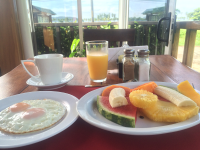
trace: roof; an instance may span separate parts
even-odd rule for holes
[[[165,7],[157,7],[155,8],[147,9],[141,14],[157,14],[161,12],[164,12],[165,11]]]
[[[53,10],[48,9],[35,6],[32,7],[38,10],[38,11],[47,13],[52,15],[56,15],[57,14],[52,11]]]

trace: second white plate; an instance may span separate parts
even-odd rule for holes
[[[77,98],[69,94],[59,92],[47,91],[39,91],[35,92],[32,92],[15,95],[4,99],[0,100],[0,111],[16,103],[20,102],[24,100],[45,99],[51,99],[59,102],[63,104],[65,107],[67,111],[64,117],[58,122],[52,126],[43,130],[22,134],[11,134],[3,132],[0,131],[0,148],[11,148],[23,146],[35,143],[44,140],[57,134],[61,132],[67,128],[75,122],[78,116],[76,109],[76,103],[78,100]]]
[[[136,127],[134,128],[124,127],[114,123],[110,121],[105,118],[98,112],[96,104],[97,96],[101,95],[102,91],[107,87],[104,87],[90,92],[85,95],[78,101],[77,108],[78,113],[81,118],[90,124],[91,124],[99,128],[110,131],[123,134],[136,135],[150,135],[161,134],[178,131],[181,130],[194,126],[200,123],[200,113],[197,115],[185,121],[177,123],[164,123],[156,122],[152,121],[145,117],[142,119],[140,118],[141,114],[137,112],[137,116]],[[133,82],[129,83],[117,84],[120,85],[125,86],[131,88],[131,89],[145,83],[146,82]],[[162,82],[155,82],[159,85],[161,85],[176,89],[177,85],[177,84],[168,83]]]

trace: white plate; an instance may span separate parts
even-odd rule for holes
[[[66,85],[66,83],[70,81],[72,78],[73,80],[74,75],[70,73],[66,72],[62,72],[62,78],[60,83],[53,85],[44,85],[39,78],[39,80],[37,80],[33,78],[29,78],[26,82],[27,84],[33,86],[37,87],[41,90],[50,90],[60,88]]]
[[[90,92],[85,95],[78,101],[77,108],[78,113],[81,118],[90,124],[91,124],[102,129],[118,133],[133,135],[151,135],[160,134],[178,131],[181,130],[194,126],[200,123],[200,113],[197,115],[185,121],[177,123],[161,123],[152,121],[145,117],[142,120],[139,116],[142,114],[137,113],[137,117],[136,126],[135,128],[124,127],[114,123],[108,120],[101,115],[98,111],[96,105],[97,95],[101,95],[102,91],[107,87],[104,87]],[[125,87],[133,88],[145,83],[146,82],[130,82],[132,83],[127,83],[119,84],[117,85],[127,86]],[[175,88],[176,90],[177,84],[168,83],[162,82],[155,82],[159,85],[163,85],[171,88]]]
[[[32,92],[20,94],[13,96],[0,100],[0,111],[1,111],[6,108],[13,104],[26,100],[42,99],[46,98],[61,102],[66,108],[67,111],[64,117],[58,122],[54,125],[44,130],[29,133],[23,134],[11,134],[3,132],[0,131],[0,148],[10,148],[23,146],[35,143],[44,140],[53,136],[61,132],[67,128],[75,122],[78,116],[76,109],[76,103],[78,100],[77,98],[71,95],[65,93],[48,91],[38,91],[36,92]]]

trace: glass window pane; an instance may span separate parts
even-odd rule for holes
[[[83,0],[81,1],[82,5],[82,18],[83,22],[91,22],[92,21],[91,14],[91,0]]]
[[[176,12],[175,12],[177,16],[177,21],[187,21],[200,20],[200,15],[198,13],[200,8],[199,4],[200,4],[198,0],[189,0],[191,1],[185,0],[177,0],[176,7]]]
[[[164,17],[167,17],[168,13],[168,6],[169,0],[129,0],[129,20],[130,28],[135,28],[136,30],[135,45],[148,45],[150,52],[150,54],[154,55],[157,54],[164,54],[165,47],[165,43],[163,42],[158,41],[157,36],[157,25],[159,20]],[[164,20],[161,24],[159,31],[160,31],[160,37],[166,39],[167,35],[167,32],[165,32],[169,22],[165,21]]]
[[[165,16],[167,10],[166,3],[167,5],[167,0],[129,0],[129,21],[157,21],[161,18]]]
[[[179,21],[185,24],[186,27],[189,27],[189,21],[200,21],[200,17],[199,12],[200,11],[199,0],[177,0],[176,6],[176,10],[175,12],[177,16],[177,22],[179,22]],[[196,39],[194,49],[194,53],[192,65],[191,68],[197,71],[200,72],[200,35],[200,30],[197,30],[196,37]],[[184,51],[184,47],[186,34],[187,29],[180,29],[179,42],[177,59],[182,63]]]
[[[116,22],[118,21],[119,5],[119,0],[93,0],[94,8],[94,17],[95,17],[97,22],[106,21],[110,22],[108,21]]]
[[[41,21],[51,22],[55,23],[64,22],[78,22],[77,2],[76,0],[32,0],[33,10],[34,23],[37,23],[38,21],[38,16],[45,17]],[[47,17],[49,17],[49,21],[48,21]],[[39,22],[41,23],[43,22]]]
[[[86,0],[82,0],[82,16],[83,22],[92,22],[92,15],[94,18],[94,22],[110,22],[108,21],[117,22],[118,20],[118,16],[119,4],[119,0]],[[93,5],[93,10],[92,8]],[[93,15],[92,13],[93,11]]]
[[[65,57],[67,56],[68,57],[71,53],[71,45],[74,39],[75,38],[79,38],[78,19],[78,17],[77,0],[32,0],[32,10],[35,32],[36,42],[35,44],[37,48],[38,54],[53,53],[62,53]]]

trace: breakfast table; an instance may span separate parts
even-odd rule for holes
[[[26,150],[26,149],[33,150],[37,149],[48,150],[60,149],[79,150],[88,150],[92,149],[99,150],[97,149],[109,150],[113,149],[117,150],[128,149],[155,149],[164,150],[183,149],[187,150],[190,149],[195,150],[200,149],[199,135],[200,131],[200,125],[196,125],[190,128],[174,132],[152,135],[128,135],[104,130],[94,126],[86,122],[79,116],[78,119],[70,126],[58,134],[41,141],[25,146],[13,148],[13,149]],[[63,72],[68,72],[73,74],[74,78],[61,88],[50,90],[48,91],[55,91],[67,93],[76,97],[79,99],[89,92],[109,85],[123,83],[122,79],[118,77],[118,69],[116,60],[121,53],[122,48],[109,48],[109,55],[107,79],[104,83],[95,83],[90,80],[87,64],[87,58],[83,57],[73,58],[64,58],[63,63]],[[150,81],[155,81],[172,83],[177,84],[187,79],[191,84],[192,83],[195,89],[200,91],[200,73],[199,73],[184,65],[170,55],[150,55],[151,68],[150,69]],[[10,96],[29,92],[40,91],[44,90],[37,87],[28,85],[26,82],[30,77],[23,68],[21,64],[0,78],[0,100],[4,99]],[[26,67],[33,75],[37,75],[38,73],[37,69],[33,63],[25,63]],[[93,85],[93,87],[85,87],[85,85]]]

